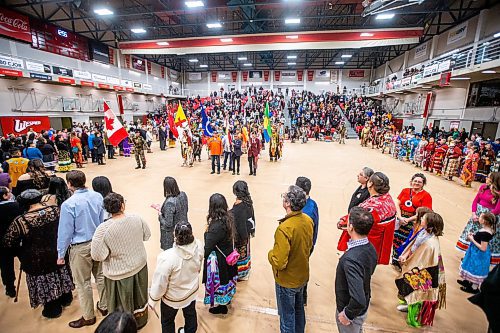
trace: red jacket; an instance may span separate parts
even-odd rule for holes
[[[368,235],[369,240],[375,248],[378,258],[378,264],[388,265],[390,263],[393,240],[395,228],[396,214],[396,206],[391,196],[388,193],[383,195],[371,197],[366,200],[358,206],[370,210],[374,219],[374,223]],[[339,251],[347,251],[347,243],[350,237],[346,230],[344,230],[339,240],[338,247],[337,247]],[[348,216],[341,218],[347,220]]]
[[[258,156],[262,148],[261,144],[260,139],[256,138],[250,138],[248,144],[248,156],[250,157],[254,157]]]

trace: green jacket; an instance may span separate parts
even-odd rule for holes
[[[275,241],[273,249],[268,252],[268,259],[272,267],[275,280],[278,285],[287,288],[297,288],[302,286],[309,280],[309,258],[312,246],[313,232],[313,222],[311,218],[300,211],[288,213],[281,221],[274,235]]]

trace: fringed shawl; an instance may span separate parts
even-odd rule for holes
[[[436,302],[437,309],[446,308],[446,285],[443,261],[441,256],[439,239],[435,236],[432,236],[422,244],[418,248],[402,265],[402,272],[396,280],[399,294],[403,297],[409,305],[421,302]],[[407,248],[411,248],[412,242]]]

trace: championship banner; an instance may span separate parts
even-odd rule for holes
[[[263,75],[265,83],[266,82],[270,81],[269,80],[270,71],[269,70],[265,70],[264,72],[263,70]]]
[[[29,20],[27,16],[14,12],[4,8],[0,8],[0,34],[6,36],[31,43],[32,42],[32,38]]]
[[[352,78],[363,78],[365,73],[364,70],[349,70],[349,77]]]
[[[298,70],[297,73],[297,80],[301,82],[302,80],[303,82],[303,70]]]
[[[274,75],[275,81],[280,81],[281,73],[281,71],[274,71]]]
[[[152,72],[152,65],[150,61],[147,61],[147,70],[149,76]]]
[[[307,74],[308,81],[313,81],[314,75],[314,70],[309,70],[308,69]]]
[[[160,67],[161,73],[161,78],[164,79],[165,79],[165,67],[163,66]]]
[[[232,71],[234,72],[231,72],[232,81],[235,82],[237,81],[238,72],[236,71]]]
[[[211,74],[211,78],[212,82],[217,82],[217,71],[212,71]]]
[[[248,71],[243,71],[242,74],[243,81],[245,81],[245,83],[248,79],[248,73],[249,75]]]
[[[51,127],[49,117],[47,116],[39,117],[17,116],[12,117],[0,117],[0,121],[2,129],[4,135],[13,134],[17,136],[25,134],[29,131],[30,128],[37,132],[41,132],[42,130],[46,130]]]
[[[127,66],[124,66],[128,69],[132,68],[131,67],[131,56],[129,55],[125,55],[125,65]]]

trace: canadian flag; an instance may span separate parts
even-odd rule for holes
[[[110,108],[106,102],[104,102],[105,124],[106,132],[108,139],[113,146],[117,146],[121,141],[128,137],[128,134],[126,130],[122,125],[120,121],[116,116],[114,112]]]

